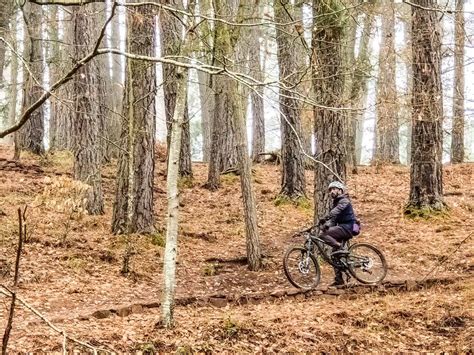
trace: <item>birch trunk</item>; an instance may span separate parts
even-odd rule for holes
[[[168,328],[173,325],[174,299],[176,282],[176,259],[178,246],[177,242],[178,236],[179,206],[179,192],[178,185],[180,154],[181,154],[181,139],[183,128],[187,97],[187,85],[188,73],[187,69],[179,68],[176,71],[176,101],[171,125],[172,125],[168,156],[167,177],[167,197],[168,201],[167,216],[166,243],[164,254],[164,261],[163,268],[164,282],[162,304],[162,318],[164,326]]]

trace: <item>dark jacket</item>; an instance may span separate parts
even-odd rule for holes
[[[343,194],[336,197],[333,201],[333,207],[330,212],[326,215],[325,219],[327,220],[329,225],[337,225],[343,227],[347,231],[351,233],[353,226],[356,221],[356,217],[350,200],[347,194]]]

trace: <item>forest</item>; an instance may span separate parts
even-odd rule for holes
[[[440,352],[471,353],[474,349],[474,84],[469,80],[474,74],[474,0],[1,0],[0,5],[0,329],[3,354],[30,352],[116,354],[247,352]],[[350,202],[355,211],[349,222],[330,216],[341,199]],[[323,239],[339,227],[349,241],[336,247]],[[384,271],[380,279],[363,279],[375,275],[380,257]],[[370,257],[359,251],[368,245],[379,254]],[[292,279],[292,271],[311,284],[306,286]],[[360,222],[361,234],[350,232]],[[296,262],[290,259],[291,251],[297,251]]]

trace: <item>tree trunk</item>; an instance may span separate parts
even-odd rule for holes
[[[243,96],[237,82],[233,80],[231,89],[232,97],[231,97],[234,115],[233,127],[236,140],[239,166],[241,187],[243,202],[244,216],[246,231],[246,246],[248,265],[249,269],[253,271],[258,271],[262,265],[260,241],[258,232],[256,206],[255,203],[255,197],[251,182],[252,174],[247,142],[247,133],[244,116],[244,110],[241,99]]]
[[[369,48],[370,40],[374,24],[374,17],[371,9],[368,9],[364,18],[364,23],[359,46],[359,51],[355,65],[354,72],[351,84],[349,98],[349,106],[354,109],[350,113],[350,120],[348,130],[348,142],[347,146],[348,162],[353,168],[353,172],[357,173],[357,165],[360,164],[362,136],[363,136],[364,112],[361,107],[365,105],[367,99],[367,89],[368,81],[371,75],[372,68],[369,56]]]
[[[203,155],[202,162],[209,162],[210,146],[210,138],[211,132],[210,128],[212,108],[214,107],[213,102],[213,95],[210,88],[210,75],[202,71],[198,71],[199,91],[200,96],[201,118],[202,142]]]
[[[14,2],[13,0],[4,0],[0,2],[0,37],[5,38],[7,33],[8,33],[9,29],[10,18],[13,16]],[[4,41],[0,41],[0,82],[3,82],[3,73],[5,65],[5,55],[6,49]],[[13,37],[17,34],[14,33],[12,37]],[[13,53],[12,57],[15,55]],[[16,22],[14,18],[14,22]]]
[[[123,93],[123,78],[124,68],[121,56],[111,55],[111,68],[109,68],[110,72],[104,73],[108,76],[107,87],[107,92],[112,94],[107,95],[109,98],[109,110],[106,114],[106,127],[107,139],[105,151],[105,160],[109,161],[119,156],[119,150],[118,146],[120,141],[121,127],[121,121]],[[119,13],[121,9],[117,8],[115,17],[112,19],[111,28],[110,44],[113,48],[122,49],[122,42],[120,34],[121,28]],[[109,58],[105,55],[103,60],[109,62]]]
[[[100,102],[97,102],[99,95],[99,75],[98,60],[96,59],[79,69],[73,80],[74,105],[73,132],[74,142],[73,146],[74,158],[74,179],[79,180],[90,186],[87,196],[87,202],[86,207],[89,214],[104,214],[104,206],[101,179],[101,153],[99,136],[101,116]],[[76,61],[86,56],[95,44],[95,34],[96,23],[92,14],[86,12],[86,6],[76,6],[72,9],[74,29],[74,57]]]
[[[74,115],[72,104],[74,100],[72,92],[72,82],[69,82],[59,88],[56,92],[50,99],[51,104],[50,125],[50,150],[68,150],[72,149],[73,131],[72,124],[72,118]],[[71,67],[73,55],[71,48],[74,38],[74,28],[71,16],[67,13],[63,16],[67,16],[60,22],[59,9],[57,6],[51,6],[51,19],[57,26],[51,26],[50,36],[51,40],[50,56],[49,61],[51,82],[56,81],[63,73],[64,67]],[[61,42],[67,44],[61,46]]]
[[[345,180],[346,175],[345,128],[345,115],[338,108],[342,106],[344,83],[342,42],[344,37],[344,13],[342,1],[336,0],[329,0],[324,2],[313,0],[314,12],[319,15],[315,20],[312,42],[313,53],[312,58],[313,88],[317,102],[327,107],[337,108],[336,110],[315,106],[315,120],[316,158],[328,167],[316,163],[315,174],[314,196],[315,202],[315,221],[327,213],[331,202],[327,190],[328,184],[335,180]]]
[[[209,169],[207,187],[212,190],[217,189],[220,184],[220,173],[236,167],[237,163],[236,148],[235,138],[232,129],[233,107],[229,102],[232,94],[230,91],[232,85],[228,82],[232,79],[222,75],[217,75],[212,78],[212,90],[214,93],[214,109],[211,127],[211,139]],[[232,67],[232,59],[235,54],[235,47],[238,37],[232,34],[228,24],[220,21],[215,21],[215,36],[213,52],[214,54],[213,63],[226,67]],[[215,18],[226,19],[233,18],[230,7],[223,3],[222,0],[216,0],[214,3]]]
[[[295,43],[300,43],[299,35],[294,26],[284,26],[276,25],[276,31],[277,53],[279,68],[279,72],[280,82],[286,87],[293,88],[288,90],[280,89],[280,106],[282,141],[282,186],[280,194],[288,197],[294,199],[305,196],[305,187],[304,162],[300,144],[301,140],[301,127],[300,116],[301,108],[297,98],[294,87],[300,83],[303,75],[299,68],[294,54],[296,50]],[[291,5],[280,0],[275,3],[275,19],[280,23],[284,23],[291,22],[293,10]]]
[[[453,100],[453,120],[451,150],[451,163],[462,163],[464,159],[464,94],[465,90],[464,71],[464,44],[465,40],[464,19],[464,0],[456,0],[455,31],[455,41],[454,58],[455,62],[454,75]]]
[[[182,148],[182,141],[181,136],[183,129],[187,98],[188,70],[181,68],[176,68],[174,73],[176,81],[175,86],[176,92],[175,103],[171,125],[172,126],[169,147],[167,173],[167,187],[168,205],[166,237],[166,244],[164,254],[164,260],[163,269],[164,281],[162,305],[162,314],[163,324],[168,328],[173,325],[174,300],[176,280],[176,263],[179,214],[179,199],[178,180],[179,174],[180,156]]]
[[[382,17],[382,38],[379,55],[379,70],[377,84],[377,115],[375,141],[375,162],[397,164],[399,163],[399,137],[398,133],[399,127],[398,121],[398,116],[396,82],[396,64],[395,41],[395,10],[391,0],[384,0],[382,4],[382,9],[384,13]]]
[[[12,53],[11,57],[10,70],[10,77],[11,79],[9,93],[9,99],[7,121],[7,127],[12,127],[15,123],[17,113],[18,91],[18,66],[19,62],[18,60],[18,56]],[[18,50],[18,42],[16,36],[13,36],[11,44],[15,52],[19,51]],[[12,21],[11,29],[12,33],[16,34],[18,30],[18,25],[17,21]],[[13,143],[13,135],[8,135],[10,136],[5,137],[5,141],[9,144]]]
[[[200,94],[201,120],[203,158],[203,162],[209,162],[210,156],[212,114],[214,110],[214,96],[211,91],[212,79],[210,75],[202,71],[198,71],[199,90]],[[212,63],[211,54],[211,49],[214,47],[212,42],[213,38],[209,21],[205,21],[198,27],[201,29],[199,47],[199,52],[197,53],[200,57],[201,62],[208,64]],[[210,0],[200,0],[199,3],[200,13],[207,16],[212,17],[211,6]]]
[[[413,64],[413,90],[412,103],[413,107],[412,120],[413,127],[412,132],[412,160],[410,176],[410,193],[409,200],[405,213],[416,215],[416,209],[425,212],[444,210],[445,205],[443,201],[442,162],[442,116],[443,118],[441,75],[441,45],[439,29],[439,13],[434,11],[428,11],[412,6],[412,42]],[[415,0],[414,4],[428,8],[437,8],[436,0]]]
[[[412,16],[411,7],[409,4],[402,4],[400,10],[404,19],[404,41],[405,39],[404,61],[406,69],[406,76],[407,86],[405,94],[404,106],[402,111],[407,130],[406,154],[407,158],[407,165],[411,165],[411,146],[412,124],[411,120],[412,114],[412,103],[411,101],[413,85],[413,70],[412,66],[413,60],[412,52],[411,31]]]
[[[29,70],[24,69],[24,82],[22,110],[23,111],[39,98],[43,92],[42,85],[43,63],[43,51],[41,39],[41,10],[37,5],[27,2],[24,7],[25,17],[28,21],[25,31],[24,57],[28,64]],[[20,159],[20,150],[26,150],[36,154],[44,154],[45,150],[43,141],[44,135],[44,116],[43,107],[40,107],[31,114],[31,118],[27,121],[21,129],[15,133],[15,158]]]
[[[162,56],[166,55],[175,56],[179,53],[181,41],[180,36],[183,29],[180,21],[175,18],[173,14],[167,11],[162,11],[160,14],[160,35]],[[163,83],[165,106],[165,113],[167,125],[167,144],[170,145],[171,133],[173,117],[176,103],[177,89],[177,70],[176,66],[172,65],[163,64]],[[185,111],[185,118],[183,122],[181,138],[181,149],[179,169],[180,171],[180,176],[192,176],[190,139],[190,132],[187,101]],[[174,0],[167,0],[166,4],[175,8],[182,8],[182,1]]]
[[[265,132],[264,105],[263,96],[264,92],[263,87],[259,86],[253,89],[250,93],[251,106],[252,112],[252,142],[251,157],[253,162],[258,163],[262,161],[264,157],[260,154],[265,152]],[[264,65],[261,64],[261,52],[260,40],[262,33],[260,27],[256,26],[251,28],[251,32],[249,38],[249,63],[251,76],[260,81],[263,81],[263,71]],[[261,5],[258,5],[257,18],[261,18]]]
[[[126,68],[121,144],[127,151],[120,151],[116,196],[111,230],[115,233],[150,233],[154,231],[154,215],[153,189],[154,167],[155,117],[156,74],[154,63],[137,60],[128,58]],[[127,51],[139,55],[153,56],[155,48],[153,6],[148,5],[127,9],[127,28],[128,36]]]

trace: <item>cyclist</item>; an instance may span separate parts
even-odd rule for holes
[[[334,181],[329,184],[328,191],[333,200],[333,207],[327,215],[319,220],[319,225],[322,225],[320,238],[324,240],[327,244],[333,248],[331,256],[335,257],[344,253],[345,252],[342,248],[343,242],[349,240],[354,235],[358,235],[358,230],[359,222],[356,217],[350,200],[348,196],[345,192],[346,188],[340,181]],[[334,267],[335,273],[335,279],[332,286],[343,285],[344,283],[342,272],[338,269]]]

